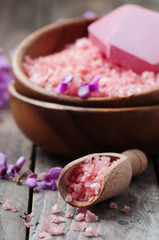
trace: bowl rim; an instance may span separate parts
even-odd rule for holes
[[[92,97],[84,99],[75,96],[71,96],[55,93],[57,92],[49,91],[31,82],[23,70],[22,65],[23,57],[24,59],[26,49],[39,37],[46,34],[46,33],[57,29],[61,26],[68,26],[71,24],[85,23],[86,22],[90,23],[97,18],[88,19],[80,18],[72,18],[61,22],[57,22],[44,26],[41,28],[35,31],[25,38],[19,45],[16,49],[12,59],[12,67],[14,75],[17,77],[21,84],[23,84],[32,91],[36,92],[36,93],[42,95],[44,100],[46,98],[45,97],[49,98],[52,103],[56,99],[60,100],[58,101],[63,101],[64,104],[69,102],[71,103],[78,102],[79,104],[85,102],[85,104],[90,103],[90,106],[93,106],[95,101],[97,103],[103,102],[107,103],[108,102],[113,103],[119,101],[123,103],[131,100],[132,101],[141,97],[146,99],[147,95],[149,95],[154,94],[154,95],[158,93],[159,89],[159,88],[157,88],[143,92],[144,93],[138,93],[130,96],[120,97]],[[130,104],[127,106],[131,106]],[[139,103],[138,106],[140,105]]]
[[[77,112],[85,112],[100,113],[104,113],[123,112],[129,112],[147,110],[154,109],[159,109],[159,104],[154,105],[130,107],[111,108],[103,108],[83,107],[67,105],[49,102],[44,101],[31,98],[25,96],[18,92],[15,87],[15,82],[12,82],[9,86],[8,90],[9,90],[10,95],[14,96],[17,99],[26,103],[40,107],[48,109],[60,110],[63,111],[65,110]]]

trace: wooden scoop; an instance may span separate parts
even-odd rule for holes
[[[63,168],[63,169],[60,174],[58,182],[58,189],[64,201],[68,193],[66,187],[65,183],[69,178],[72,172],[78,165],[78,164],[82,162],[89,157],[93,157],[97,155],[100,156],[106,156],[110,157],[110,161],[114,163],[107,169],[107,170],[104,176],[104,177],[100,192],[90,201],[81,201],[73,200],[72,202],[68,202],[71,206],[78,207],[78,208],[83,207],[87,207],[95,203],[105,200],[114,196],[124,191],[128,186],[131,180],[132,176],[134,176],[138,175],[144,171],[147,166],[147,158],[145,154],[141,151],[136,149],[131,149],[133,150],[128,150],[123,152],[122,154],[114,153],[105,153],[91,154],[78,159],[71,162]]]

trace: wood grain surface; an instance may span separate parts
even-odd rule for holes
[[[121,240],[126,239],[134,240],[138,239],[149,240],[159,240],[159,193],[157,179],[159,169],[158,164],[159,158],[154,155],[153,159],[149,157],[149,164],[147,170],[140,176],[134,178],[129,187],[124,193],[110,200],[117,202],[119,206],[119,210],[109,210],[109,200],[96,204],[88,209],[99,215],[99,222],[90,224],[101,228],[99,240]],[[87,1],[83,0],[79,1],[70,0],[66,1],[62,0],[0,0],[0,46],[6,54],[12,49],[17,46],[20,41],[30,33],[42,26],[51,23],[61,16],[66,18],[82,14],[86,9],[96,10],[99,14],[103,14],[118,6],[123,3],[136,3],[154,9],[159,10],[159,6],[158,1],[154,0],[150,1],[146,0],[137,1],[95,0]],[[25,186],[17,186],[13,183],[5,180],[0,180],[0,240],[34,240],[38,239],[37,235],[41,230],[41,225],[44,218],[50,214],[50,208],[56,203],[60,204],[62,208],[62,214],[69,209],[76,213],[76,209],[71,207],[64,202],[59,195],[58,191],[52,192],[39,189],[29,192]],[[26,156],[27,160],[25,168],[29,168],[31,163],[30,159],[32,155],[32,160],[31,169],[35,168],[35,172],[46,172],[50,167],[57,166],[66,166],[68,159],[59,158],[39,148],[33,147],[32,143],[23,136],[16,126],[10,112],[8,107],[0,111],[0,151],[7,155],[10,163],[14,163],[20,155]],[[53,237],[52,239],[80,240],[85,239],[81,233],[71,231],[72,220],[68,220],[64,225],[64,235],[61,237]],[[34,212],[33,225],[28,231],[24,225],[24,221],[21,217],[24,211]],[[18,213],[6,212],[2,209],[2,204],[8,198],[12,203],[17,204],[20,209]],[[131,211],[128,215],[121,212],[124,203],[131,207]],[[155,169],[153,163],[153,162],[155,162]]]

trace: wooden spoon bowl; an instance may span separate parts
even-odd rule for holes
[[[87,36],[87,26],[94,20],[84,19],[72,19],[66,21],[49,25],[40,29],[29,36],[18,46],[14,55],[12,64],[15,81],[16,85],[16,89],[22,94],[28,97],[44,101],[74,106],[93,107],[113,107],[134,106],[149,105],[159,103],[159,89],[154,89],[156,90],[146,92],[142,94],[137,94],[129,97],[117,98],[110,98],[102,97],[94,98],[82,99],[78,97],[73,97],[57,94],[53,92],[48,91],[32,83],[26,75],[23,70],[22,64],[26,55],[35,58],[41,56],[45,56],[63,49],[66,44],[74,42],[78,38],[82,37]]]
[[[10,107],[17,124],[24,134],[32,141],[39,146],[56,154],[67,157],[73,157],[73,158],[96,152],[115,152],[121,152],[126,149],[137,148],[147,152],[158,152],[159,132],[159,105],[128,108],[91,108],[70,106],[42,101],[36,100],[25,96],[19,93],[12,83],[9,88],[10,96]]]
[[[78,207],[87,207],[91,205],[107,199],[112,197],[122,192],[127,188],[130,183],[132,176],[136,176],[140,174],[144,171],[147,166],[147,157],[142,151],[135,149],[131,150],[128,150],[122,153],[123,154],[113,153],[104,153],[94,154],[88,155],[73,161],[66,165],[61,172],[59,177],[58,184],[58,189],[64,201],[68,193],[67,189],[65,184],[69,179],[73,170],[78,167],[78,165],[88,158],[91,158],[97,156],[95,155],[101,156],[105,156],[110,157],[112,164],[107,170],[105,173],[102,184],[101,189],[97,195],[90,201],[80,201],[74,200],[70,202],[68,202],[71,206]]]

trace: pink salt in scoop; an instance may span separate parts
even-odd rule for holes
[[[121,154],[115,153],[104,153],[94,154],[88,155],[73,161],[64,167],[60,174],[58,182],[58,188],[60,193],[62,197],[66,202],[72,206],[81,208],[82,207],[87,207],[93,204],[104,200],[112,197],[124,191],[128,186],[131,180],[132,176],[138,175],[144,171],[147,165],[147,160],[146,156],[142,151],[135,149],[131,150],[127,150]]]

